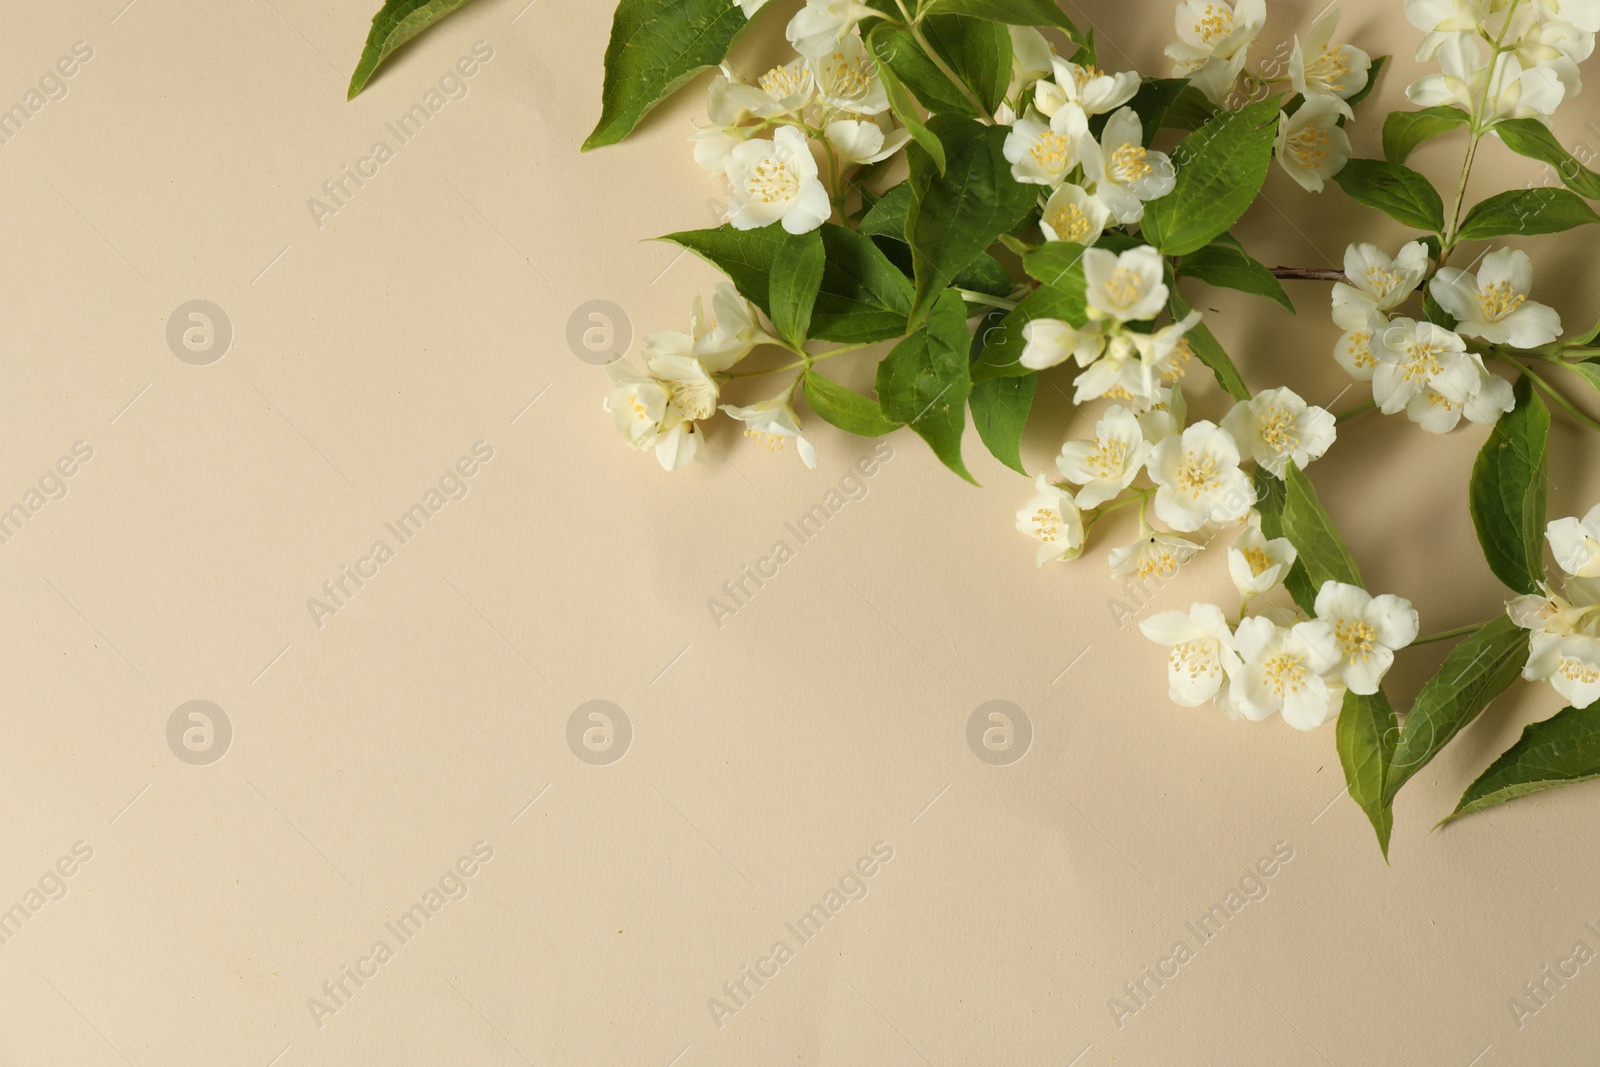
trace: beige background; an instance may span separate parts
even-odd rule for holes
[[[1359,811],[1343,796],[1333,733],[1238,725],[1166,702],[1161,651],[1111,621],[1104,550],[1131,535],[1126,515],[1077,567],[1038,570],[1011,520],[1030,488],[967,441],[975,491],[903,434],[868,488],[720,630],[706,605],[869,449],[822,426],[818,472],[714,426],[712,463],[674,478],[622,447],[599,410],[605,375],[568,349],[567,320],[587,300],[613,300],[641,333],[686,324],[686,305],[715,275],[644,236],[712,224],[719,200],[682,143],[702,97],[690,91],[621,148],[578,154],[596,111],[609,4],[480,0],[407,52],[353,104],[342,97],[371,12],[361,3],[75,0],[12,7],[0,45],[0,103],[13,103],[80,40],[94,55],[0,153],[6,376],[0,400],[0,498],[9,507],[80,440],[94,455],[0,552],[6,718],[0,908],[21,900],[78,841],[93,855],[0,951],[0,1064],[66,1065],[957,1064],[1588,1064],[1600,970],[1589,966],[1519,1030],[1507,1002],[1600,924],[1595,787],[1580,787],[1429,832],[1474,775],[1559,698],[1520,685],[1404,792],[1389,869]],[[1372,415],[1351,425],[1315,474],[1376,588],[1413,597],[1431,631],[1489,617],[1500,597],[1465,524],[1465,479],[1484,430],[1434,438]],[[1262,303],[1200,295],[1250,380],[1344,408],[1324,285],[1296,285],[1299,320]],[[1355,236],[1397,245],[1403,233],[1332,192],[1315,201],[1278,174],[1242,232],[1264,261],[1332,265]],[[335,180],[481,40],[494,57],[320,228],[306,202]],[[1167,4],[1093,4],[1106,63],[1160,70]],[[1600,313],[1583,238],[1539,246],[1540,292],[1578,327]],[[631,751],[609,767],[580,763],[564,739],[573,709],[594,698],[616,701],[634,724]],[[199,297],[223,307],[235,334],[225,357],[206,367],[179,361],[164,338],[174,308]],[[966,746],[968,716],[992,698],[1023,707],[1036,735],[1020,763],[990,767]],[[209,767],[179,761],[165,733],[174,709],[195,698],[217,703],[233,725],[231,748]],[[414,541],[399,547],[385,529],[480,440],[494,455]],[[1560,422],[1551,506],[1570,514],[1600,499],[1592,442]],[[817,937],[803,946],[784,930],[881,840],[894,854]],[[1292,857],[1210,945],[1185,929],[1279,844]],[[407,944],[387,929],[479,841],[494,854]],[[305,602],[382,538],[396,557],[318,629]],[[782,937],[795,955],[720,1028],[706,1003]],[[1417,36],[1383,0],[1352,4],[1346,27],[1369,50],[1409,53]],[[1120,1028],[1107,1004],[1182,938],[1195,956]],[[1139,614],[1229,595],[1220,553],[1210,553]],[[1037,467],[1084,421],[1047,385],[1026,454]],[[382,939],[395,954],[319,1022],[307,1002]],[[1402,55],[1354,132],[1360,153],[1377,155],[1381,114],[1418,69]],[[1538,179],[1539,168],[1490,146],[1477,191]],[[1281,0],[1259,50],[1263,59],[1311,18],[1315,4]],[[1587,94],[1556,122],[1568,143],[1600,144]],[[1449,182],[1462,146],[1452,138],[1419,152],[1418,165]],[[1439,655],[1408,653],[1394,686],[1411,693]],[[777,17],[739,58],[752,69],[776,54]],[[1220,415],[1214,386],[1195,405]]]

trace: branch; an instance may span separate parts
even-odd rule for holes
[[[1349,280],[1343,271],[1329,268],[1301,268],[1277,267],[1271,269],[1274,276],[1280,279],[1341,282],[1349,284]]]

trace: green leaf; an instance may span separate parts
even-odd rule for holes
[[[845,227],[829,223],[820,228],[826,255],[826,265],[811,322],[811,336],[815,339],[848,344],[886,340],[903,336],[913,297],[913,289],[908,279],[869,238]]]
[[[582,147],[586,150],[621,142],[652,108],[701,72],[721,62],[739,36],[750,24],[737,4],[722,0],[619,0],[606,53],[601,119]]]
[[[977,113],[971,102],[939,67],[908,31],[882,24],[871,32],[870,41],[880,69],[887,67],[924,108],[935,115],[960,115],[976,117]]]
[[[1508,148],[1519,154],[1551,165],[1565,184],[1579,194],[1590,199],[1600,199],[1600,176],[1580,163],[1561,143],[1548,126],[1533,118],[1502,120],[1491,129]]]
[[[993,378],[974,384],[969,401],[975,427],[987,448],[1000,461],[1023,475],[1027,474],[1020,455],[1021,438],[1030,413],[1037,386],[1037,374],[1030,373],[1021,376]],[[986,343],[984,339],[986,330],[998,325],[1008,314],[1004,309],[991,309],[981,322],[971,344],[971,357],[974,362],[979,358]]]
[[[1436,233],[1445,229],[1444,207],[1441,197],[1426,177],[1400,164],[1377,160],[1353,159],[1333,178],[1350,197],[1363,205],[1380,210],[1407,226]]]
[[[907,424],[925,440],[945,464],[968,481],[976,484],[961,457],[961,438],[965,423],[965,410],[971,390],[965,305],[957,294],[944,291],[935,302],[924,325],[894,349],[877,367],[876,389],[886,419]]]
[[[1167,255],[1185,255],[1201,248],[1234,226],[1257,197],[1271,165],[1280,104],[1276,97],[1230,112],[1222,112],[1184,140],[1173,153],[1172,160],[1177,169],[1173,192],[1148,204],[1141,228],[1145,239]]]
[[[1470,117],[1466,112],[1454,107],[1438,106],[1412,112],[1394,112],[1385,121],[1383,133],[1384,155],[1389,162],[1402,165],[1412,152],[1423,142],[1442,135],[1469,123]]]
[[[1072,40],[1081,40],[1081,35],[1076,27],[1053,0],[930,0],[923,8],[924,15],[959,14],[1006,24],[1026,26],[1052,26],[1064,30]]]
[[[396,50],[423,31],[464,5],[469,0],[386,0],[383,7],[373,18],[367,39],[348,87],[347,99],[352,99],[362,91],[378,67]]]
[[[1581,197],[1566,189],[1537,188],[1509,191],[1489,198],[1473,207],[1463,222],[1459,236],[1464,241],[1511,235],[1534,235],[1560,232],[1582,225],[1600,222],[1600,217]]]
[[[1227,393],[1236,400],[1248,400],[1253,395],[1238,370],[1206,324],[1201,322],[1187,332],[1185,336],[1198,359],[1211,369],[1218,382]],[[1189,314],[1192,308],[1179,292],[1174,280],[1170,285],[1168,311],[1176,322]]]
[[[1488,768],[1464,793],[1455,811],[1439,824],[1503,803],[1550,789],[1600,778],[1600,705],[1583,709],[1568,707],[1549,719],[1526,727],[1520,739]]]
[[[826,265],[826,254],[821,234],[814,231],[787,241],[780,246],[774,259],[769,290],[770,318],[779,337],[795,348],[799,348],[806,340]]]
[[[1301,470],[1290,463],[1285,470],[1287,495],[1282,518],[1283,535],[1294,544],[1313,591],[1320,590],[1327,581],[1335,581],[1358,586],[1362,584],[1357,563],[1319,499],[1311,482]]]
[[[1248,254],[1239,242],[1230,235],[1223,234],[1206,246],[1183,258],[1176,272],[1178,277],[1192,277],[1213,286],[1230,288],[1271,299],[1292,313],[1295,309],[1283,287],[1273,272]]]
[[[906,230],[915,260],[915,297],[910,321],[914,327],[926,315],[933,299],[1000,236],[1016,227],[1032,212],[1038,193],[1035,187],[1015,182],[1003,153],[1007,127],[986,125],[958,116],[937,116],[929,124],[948,150],[948,166],[942,175],[932,172],[923,153],[909,148],[914,196]]]
[[[943,175],[947,165],[945,149],[938,136],[929,129],[912,93],[901,81],[888,62],[881,60],[884,49],[893,50],[895,29],[886,25],[881,25],[869,32],[868,41],[869,48],[880,61],[876,66],[876,72],[885,89],[893,115],[911,135],[913,140],[929,158],[937,171]]]
[[[1567,369],[1577,374],[1598,392],[1600,392],[1600,363],[1590,360],[1564,364]],[[1583,343],[1588,344],[1593,344],[1593,337]]]
[[[1191,84],[1186,84],[1162,116],[1162,128],[1195,131],[1224,112],[1211,102],[1205,95]]]
[[[1336,743],[1351,797],[1369,817],[1386,860],[1393,824],[1392,807],[1384,801],[1384,784],[1393,755],[1398,733],[1398,721],[1389,700],[1381,691],[1367,697],[1347,691],[1336,727]]]
[[[1189,87],[1188,79],[1178,78],[1145,79],[1135,95],[1128,104],[1140,118],[1144,134],[1144,145],[1148,148],[1154,141],[1161,128],[1165,126],[1168,113],[1185,89]],[[1098,136],[1111,115],[1107,113],[1092,120],[1091,127]]]
[[[1435,756],[1519,676],[1528,656],[1529,634],[1502,614],[1482,626],[1453,649],[1436,674],[1425,684],[1404,724],[1384,786],[1384,800],[1391,805],[1400,788]]]
[[[923,18],[922,31],[927,40],[985,106],[987,113],[991,116],[1005,98],[1012,72],[1013,56],[1010,36],[1004,25],[957,15],[929,15]]]
[[[1261,519],[1261,530],[1268,539],[1284,538],[1282,518],[1287,501],[1287,488],[1283,481],[1262,468],[1257,467],[1254,473],[1257,497],[1255,508]],[[1284,586],[1296,603],[1309,615],[1313,615],[1317,589],[1311,582],[1303,562],[1297,558],[1284,580]]]
[[[977,341],[981,343],[981,353],[972,368],[973,381],[980,382],[997,378],[1022,376],[1033,373],[1019,362],[1026,343],[1024,334],[1028,323],[1037,319],[1053,319],[1066,321],[1080,327],[1086,322],[1085,284],[1080,264],[1059,274],[1059,284],[1043,283],[1024,297],[1016,308],[992,324],[986,319],[978,332]]]
[[[770,284],[773,266],[782,247],[794,239],[777,225],[742,231],[725,224],[717,229],[687,231],[666,235],[658,239],[677,244],[697,254],[726,274],[739,292],[771,317]]]
[[[906,243],[906,224],[913,198],[913,191],[909,182],[903,182],[890,189],[877,200],[862,218],[858,230],[862,235],[887,237]]]
[[[1387,55],[1381,55],[1372,58],[1369,70],[1367,83],[1347,100],[1347,104],[1353,109],[1358,106],[1373,93],[1376,87],[1381,73],[1391,57]]]
[[[1546,518],[1549,410],[1534,390],[1532,380],[1524,376],[1516,383],[1516,408],[1496,423],[1475,464],[1470,485],[1471,512],[1486,562],[1504,584],[1522,595],[1536,593],[1544,576],[1543,549]]]
[[[990,255],[983,253],[952,280],[952,287],[1008,299],[1015,285],[1008,270]]]
[[[804,376],[804,385],[807,401],[814,412],[825,421],[852,434],[867,437],[882,436],[899,428],[900,424],[885,418],[878,402],[863,396],[813,371],[807,371]]]

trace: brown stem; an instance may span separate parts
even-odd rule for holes
[[[1277,267],[1272,269],[1274,276],[1280,279],[1343,282],[1348,284],[1349,280],[1343,271],[1329,268],[1299,268]]]

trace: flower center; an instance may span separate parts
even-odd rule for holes
[[[1366,287],[1371,295],[1381,301],[1386,300],[1393,295],[1396,289],[1402,282],[1402,277],[1399,271],[1371,265],[1366,272]]]
[[[870,87],[872,71],[868,65],[861,62],[851,63],[843,53],[837,52],[830,57],[829,63],[822,72],[824,82],[829,86],[830,95],[852,99],[858,99],[866,95]]]
[[[1304,688],[1311,673],[1302,657],[1285,652],[1274,656],[1266,662],[1263,668],[1263,677],[1266,685],[1274,694],[1280,697],[1298,692]]]
[[[1560,663],[1559,672],[1564,679],[1582,684],[1593,684],[1600,681],[1600,668],[1569,657],[1563,657]]]
[[[1092,64],[1077,67],[1074,73],[1075,82],[1080,92],[1084,89],[1091,80],[1105,76],[1105,71]]]
[[[1089,235],[1094,227],[1089,217],[1075,204],[1068,204],[1055,212],[1050,220],[1051,227],[1062,240],[1080,242]]]
[[[771,96],[779,100],[804,93],[806,89],[805,76],[802,72],[785,66],[781,66],[772,69],[758,80],[760,87]]]
[[[1526,295],[1519,293],[1509,281],[1502,281],[1490,286],[1483,286],[1477,296],[1477,301],[1486,322],[1497,322],[1516,311],[1526,302]]]
[[[1354,332],[1349,335],[1349,349],[1354,366],[1358,368],[1365,368],[1376,367],[1378,360],[1371,354],[1370,345],[1372,335],[1371,331]]]
[[[1258,433],[1265,444],[1276,453],[1283,453],[1299,446],[1301,440],[1296,432],[1296,416],[1286,408],[1275,407],[1262,415],[1258,421]]]
[[[1179,489],[1197,499],[1204,493],[1214,490],[1220,485],[1219,463],[1214,456],[1203,452],[1188,452],[1176,473],[1176,480]]]
[[[1343,46],[1337,46],[1325,50],[1319,58],[1307,68],[1308,79],[1314,79],[1323,83],[1325,87],[1336,93],[1342,92],[1346,87],[1342,79],[1350,73],[1350,66]]]
[[[1163,381],[1179,381],[1185,377],[1194,358],[1194,351],[1188,339],[1184,338],[1179,343],[1167,359],[1161,375]]]
[[[1106,292],[1116,304],[1125,306],[1134,302],[1143,290],[1143,279],[1138,272],[1126,267],[1117,266],[1105,283]]]
[[[1048,507],[1040,507],[1034,514],[1031,519],[1034,529],[1034,535],[1043,542],[1052,543],[1057,540],[1063,526],[1058,512]]]
[[[1250,567],[1253,575],[1258,577],[1266,571],[1273,563],[1264,549],[1259,547],[1250,547],[1241,550],[1241,554]]]
[[[1111,171],[1121,183],[1128,183],[1149,175],[1153,168],[1147,160],[1147,150],[1140,145],[1128,143],[1116,149],[1112,154]]]
[[[1125,463],[1127,447],[1124,442],[1102,438],[1098,438],[1095,449],[1087,455],[1087,463],[1100,479],[1108,479],[1122,473]]]
[[[1328,140],[1327,132],[1314,124],[1308,123],[1304,128],[1287,138],[1286,145],[1286,153],[1301,169],[1316,169],[1323,165],[1329,157],[1326,147]]]
[[[1071,139],[1065,135],[1052,130],[1047,130],[1039,136],[1030,153],[1036,163],[1045,170],[1058,172],[1065,171],[1072,146]]]
[[[682,389],[674,390],[671,399],[671,406],[685,419],[691,421],[709,419],[716,411],[716,393],[712,390],[700,387],[689,387]]]
[[[1335,624],[1334,633],[1342,648],[1345,657],[1352,661],[1364,661],[1370,658],[1377,645],[1375,630],[1370,624],[1359,620],[1341,619]]]
[[[1212,46],[1233,31],[1233,14],[1227,9],[1207,4],[1193,28],[1195,34],[1206,46]]]
[[[1140,553],[1137,573],[1140,578],[1161,577],[1170,577],[1176,573],[1180,563],[1175,553],[1152,538],[1149,543]]]
[[[1414,382],[1431,378],[1442,373],[1443,369],[1440,357],[1444,351],[1439,346],[1412,340],[1403,346],[1407,361],[1403,368],[1403,375],[1406,381]]]
[[[1214,640],[1202,638],[1182,643],[1174,647],[1170,657],[1174,671],[1187,674],[1191,682],[1196,681],[1203,677],[1214,677],[1220,672],[1220,660],[1216,653]]]
[[[752,200],[767,204],[791,202],[798,194],[800,183],[796,174],[786,163],[770,158],[759,162],[745,181],[746,194]]]
[[[768,451],[775,453],[780,451],[784,448],[785,440],[783,435],[755,430],[747,427],[744,432],[744,436],[754,440]]]

